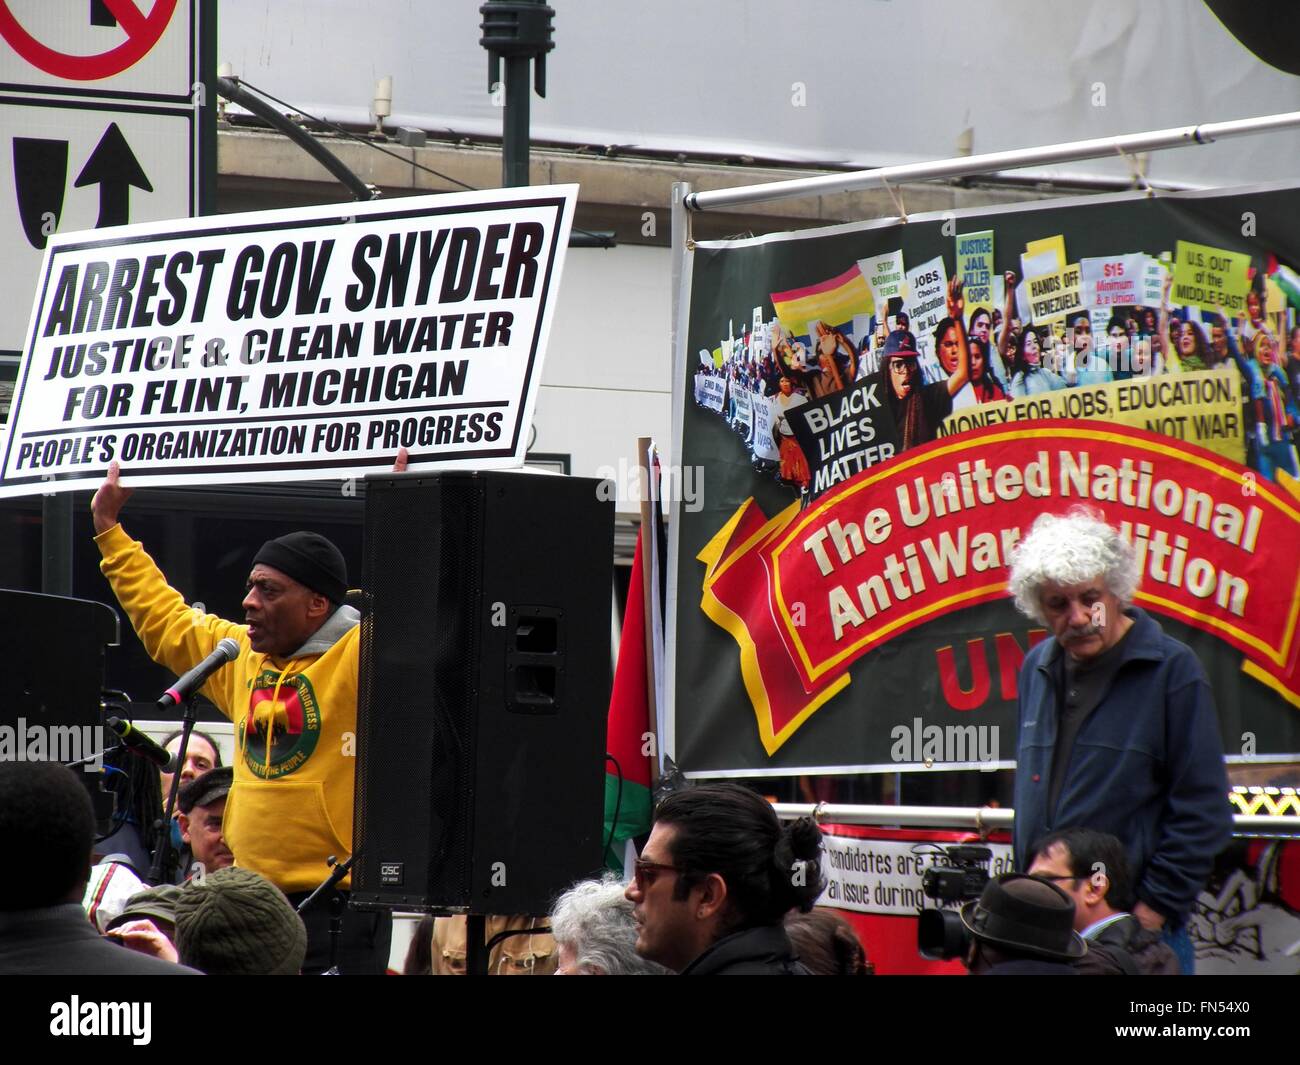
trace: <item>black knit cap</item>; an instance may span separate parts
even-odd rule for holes
[[[254,564],[264,564],[278,570],[339,606],[345,601],[348,586],[346,564],[341,552],[331,541],[317,533],[299,531],[265,542],[254,558]]]

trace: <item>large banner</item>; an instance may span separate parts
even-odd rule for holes
[[[1009,554],[1039,514],[1086,505],[1120,528],[1135,547],[1143,578],[1136,602],[1197,653],[1213,685],[1229,759],[1272,761],[1300,749],[1300,472],[1294,437],[1300,422],[1300,276],[1300,195],[1287,188],[1214,195],[1113,196],[693,246],[684,350],[701,353],[681,371],[678,458],[704,488],[698,501],[673,513],[672,756],[689,774],[726,775],[1009,767],[1014,759],[1018,670],[1028,649],[1048,634],[1015,610],[1006,593]],[[737,420],[743,394],[770,405],[770,419]]]
[[[115,458],[133,485],[358,476],[389,467],[399,446],[410,449],[412,465],[485,468],[522,464],[576,197],[576,185],[420,197],[160,223],[52,237],[46,253],[0,467],[0,494],[66,491],[97,483]]]

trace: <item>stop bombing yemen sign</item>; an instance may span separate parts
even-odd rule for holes
[[[101,480],[110,461],[120,460],[127,483],[178,484],[356,476],[389,466],[399,446],[410,449],[413,467],[482,468],[522,465],[576,194],[576,186],[552,186],[235,215],[86,232],[52,239],[37,292],[4,453],[0,493],[12,495],[76,489]]]

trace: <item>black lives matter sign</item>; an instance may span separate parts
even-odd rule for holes
[[[808,463],[812,477],[809,491],[814,498],[868,468],[893,457],[899,450],[897,431],[891,412],[880,392],[881,385],[876,379],[859,381],[847,389],[789,410],[787,418]]]
[[[46,254],[3,453],[3,495],[69,490],[100,479],[116,459],[132,483],[176,484],[360,475],[390,466],[399,446],[410,449],[413,466],[485,469],[522,464],[577,188],[558,186],[430,197],[154,224],[55,238]]]

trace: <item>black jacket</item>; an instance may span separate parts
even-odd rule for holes
[[[0,912],[0,975],[199,975],[196,970],[143,955],[99,936],[92,927],[80,903],[68,903],[40,909]]]
[[[763,926],[746,929],[729,935],[717,941],[682,971],[681,975],[812,975],[797,958],[785,930],[780,926]]]
[[[1062,650],[1057,640],[1045,640],[1026,655],[1019,677],[1019,727],[1014,788],[1014,851],[1017,869],[1029,868],[1032,846],[1050,830],[1081,826],[1111,833],[1124,843],[1138,898],[1176,924],[1192,910],[1217,855],[1231,839],[1233,825],[1218,717],[1205,672],[1191,649],[1165,634],[1157,622],[1140,608],[1127,609],[1134,623],[1118,652],[1122,657],[1107,693],[1079,729],[1054,811],[1048,809],[1051,769],[1058,729]]]
[[[1133,915],[1128,914],[1123,918],[1105,927],[1095,937],[1088,940],[1089,953],[1074,963],[1082,975],[1180,975],[1181,969],[1176,955],[1160,934],[1144,928]]]

